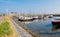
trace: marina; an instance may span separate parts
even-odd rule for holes
[[[60,37],[60,0],[0,0],[0,37]]]
[[[60,26],[56,26],[54,25],[53,27],[52,20],[54,18],[50,18],[46,20],[42,19],[44,20],[35,21],[31,23],[27,23],[23,25],[25,26],[31,30],[33,30],[31,31],[43,37],[49,37],[49,36],[53,37],[55,36],[55,37],[59,36],[58,37],[60,36],[60,27],[59,29]],[[57,34],[58,34],[58,35],[57,36]],[[47,35],[48,35],[48,36],[47,36]]]
[[[38,35],[38,37],[42,36],[43,37],[49,37],[49,36],[54,37],[54,36],[57,37],[58,36],[59,37],[60,35],[60,26],[58,24],[57,26],[52,24],[52,21],[58,17],[60,17],[60,16],[56,16],[58,15],[54,16],[54,14],[52,17],[48,16],[42,16],[44,17],[40,16],[42,18],[38,18],[34,17],[36,19],[33,19],[34,18],[30,16],[27,18],[26,19],[27,16],[25,16],[21,18],[18,17],[20,17],[22,16],[16,17],[17,16],[12,16],[17,19],[16,20],[23,24],[22,27],[24,29],[28,32],[35,37],[37,37],[34,35]],[[18,19],[22,19],[23,20],[18,20]],[[30,22],[30,19],[32,19],[34,20],[31,20]],[[27,21],[26,22],[26,20],[27,20]],[[58,35],[57,36],[57,34],[58,34]],[[47,36],[47,35],[48,35],[48,36]]]

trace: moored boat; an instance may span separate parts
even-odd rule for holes
[[[54,19],[53,18],[52,23],[54,25],[59,25],[60,27],[60,17],[58,17]]]

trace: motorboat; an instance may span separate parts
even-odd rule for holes
[[[22,21],[33,21],[34,19],[30,17],[22,17],[24,18],[20,18],[17,20]]]
[[[52,22],[53,25],[60,25],[60,17],[57,17],[53,19]]]

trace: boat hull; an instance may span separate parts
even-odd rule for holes
[[[25,19],[27,20],[21,19],[17,19],[20,21],[33,21],[35,19]]]
[[[59,25],[60,27],[60,22],[52,22],[53,25]]]

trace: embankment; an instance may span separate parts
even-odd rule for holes
[[[16,23],[28,32],[30,33],[28,34],[30,34],[34,37],[39,37],[41,36],[34,33],[26,27],[20,22],[17,20],[15,19],[17,18],[11,17]]]

